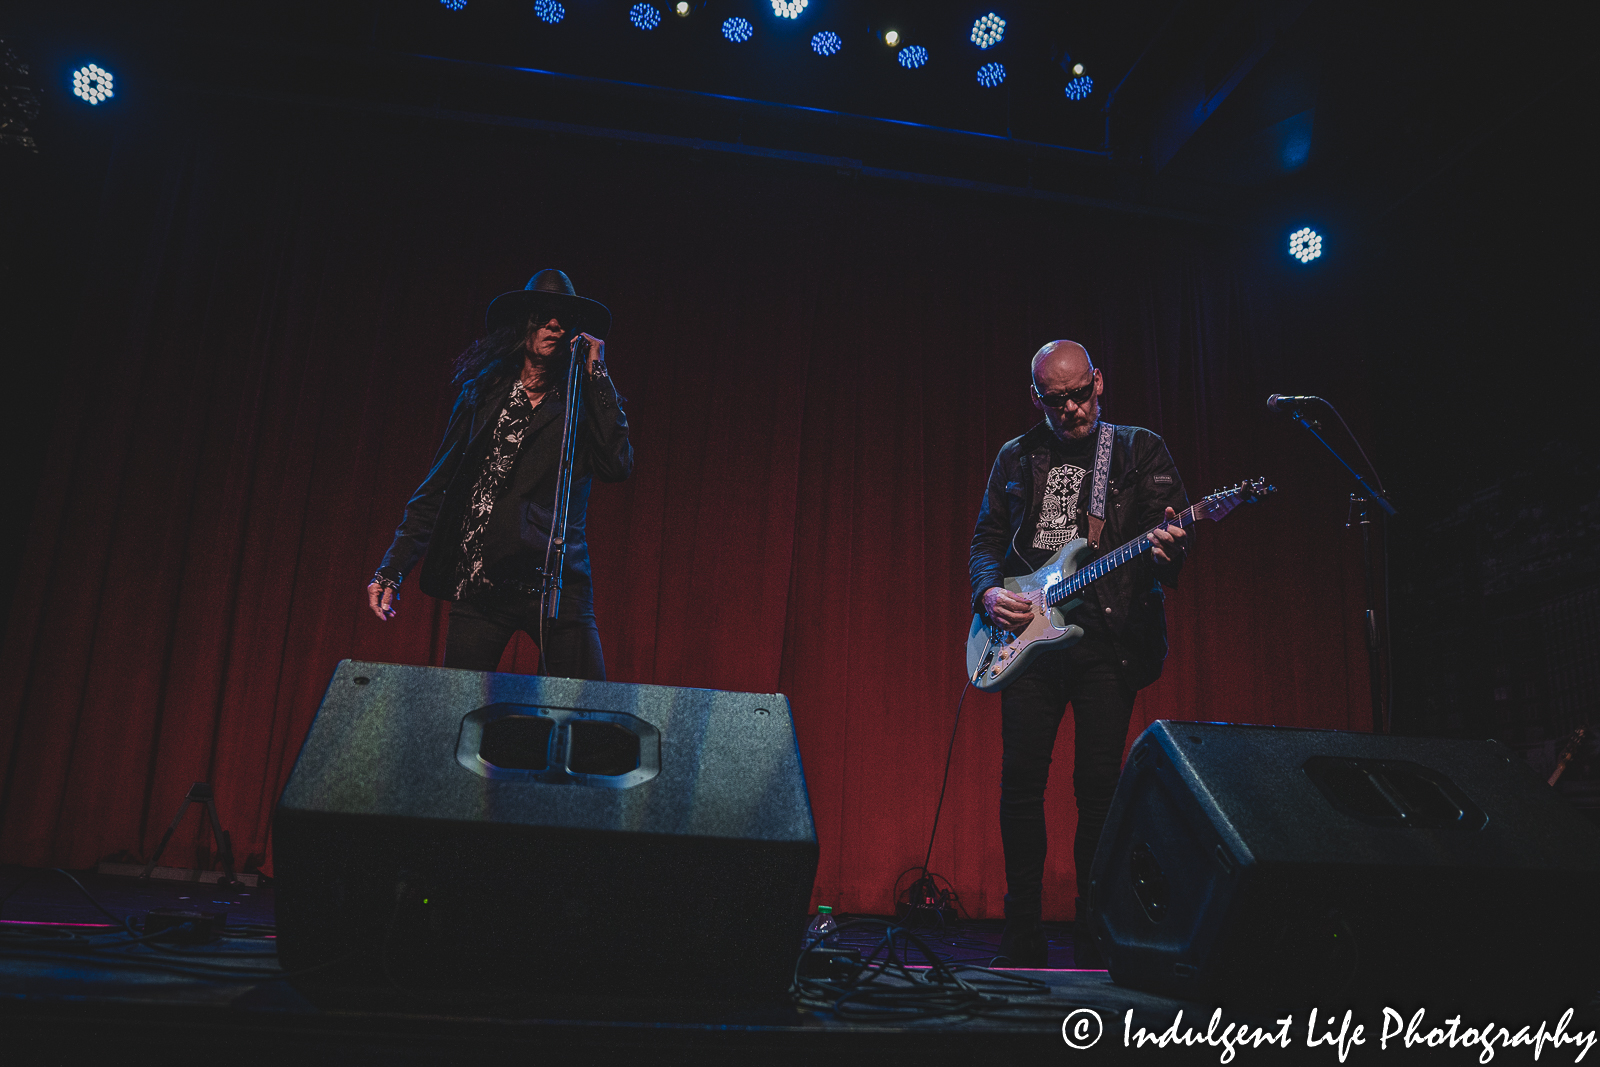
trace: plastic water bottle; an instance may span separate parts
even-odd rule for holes
[[[803,940],[803,948],[830,948],[837,947],[837,935],[838,925],[832,914],[832,908],[828,906],[819,906],[816,915],[809,925]]]

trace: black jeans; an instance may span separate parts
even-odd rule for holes
[[[515,632],[520,629],[541,646],[541,673],[550,676],[604,681],[606,676],[602,650],[592,606],[569,591],[562,599],[560,618],[545,623],[543,641],[540,634],[539,599],[493,589],[472,590],[452,606],[449,616],[444,666],[479,671],[495,671],[505,649]]]
[[[1079,897],[1086,898],[1092,861],[1121,770],[1122,754],[1135,697],[1111,648],[1087,639],[1070,648],[1045,652],[1014,682],[1002,691],[1001,717],[1003,745],[1000,820],[1007,879],[1005,911],[1008,918],[1039,918],[1047,844],[1044,797],[1057,732],[1069,701],[1076,721],[1073,783],[1079,816],[1074,845]]]

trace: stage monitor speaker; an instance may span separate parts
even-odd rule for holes
[[[1118,785],[1092,869],[1090,923],[1116,983],[1185,1000],[1250,1002],[1284,1007],[1352,1000],[1365,1003],[1510,1006],[1583,1002],[1600,984],[1600,830],[1562,802],[1522,761],[1498,742],[1416,738],[1258,726],[1157,721],[1136,740]]]
[[[786,697],[346,661],[338,666],[277,808],[274,832],[278,950],[285,971],[320,968],[316,980],[410,988],[515,988],[557,993],[711,996],[783,994],[789,984],[805,924],[819,850]]]

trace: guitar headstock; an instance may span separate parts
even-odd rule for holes
[[[1265,496],[1278,490],[1261,477],[1242,481],[1235,486],[1212,494],[1204,498],[1196,508],[1197,513],[1217,522],[1241,503],[1255,503]]]

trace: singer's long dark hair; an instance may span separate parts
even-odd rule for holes
[[[452,385],[458,388],[471,387],[478,394],[489,392],[520,376],[527,352],[526,341],[534,324],[546,322],[551,317],[547,308],[534,307],[530,314],[516,324],[504,326],[473,342],[455,360],[452,367]],[[564,380],[569,350],[567,344],[561,344],[544,371],[548,382],[557,383]]]
[[[459,388],[473,382],[479,390],[490,389],[519,374],[527,351],[525,344],[527,335],[526,324],[500,328],[473,342],[455,360],[452,367],[452,385]]]

